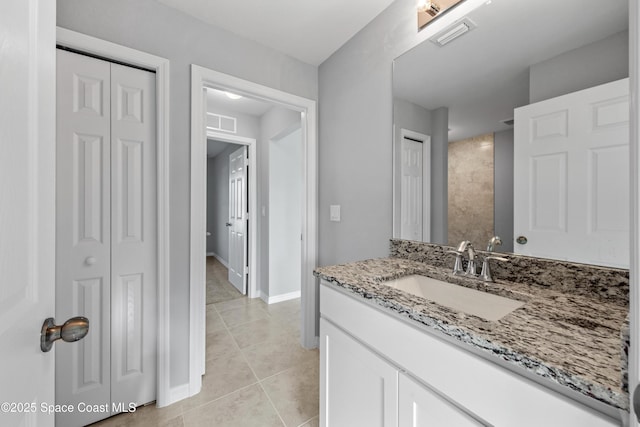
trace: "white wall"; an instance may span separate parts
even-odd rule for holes
[[[194,63],[208,68],[311,99],[317,99],[317,68],[299,61],[255,42],[237,36],[227,31],[210,26],[197,19],[176,11],[153,0],[57,0],[57,25],[166,58],[171,61],[170,91],[170,200],[171,204],[170,221],[170,299],[171,387],[176,387],[189,382],[189,237],[190,100],[190,64]]]
[[[228,254],[229,241],[228,236],[228,227],[225,226],[229,219],[229,155],[243,146],[235,144],[229,144],[218,156],[207,158],[207,230],[212,234],[207,239],[207,253],[214,253],[227,263],[229,259]]]
[[[628,31],[623,31],[604,39],[566,52],[530,67],[530,102],[532,103],[562,95],[628,77],[628,47]]]
[[[260,194],[258,200],[259,215],[258,220],[260,246],[258,249],[259,267],[258,285],[262,295],[270,295],[269,270],[269,242],[271,237],[269,232],[270,208],[270,191],[269,178],[270,174],[269,141],[276,137],[294,129],[301,124],[301,113],[282,107],[274,107],[260,118],[261,135],[257,145],[258,155],[262,162],[259,166],[258,175],[258,183]]]
[[[268,298],[272,299],[301,290],[301,241],[302,223],[301,219],[302,163],[302,146],[301,129],[299,128],[284,137],[270,141],[269,152],[269,204],[270,208],[269,223],[269,283]]]

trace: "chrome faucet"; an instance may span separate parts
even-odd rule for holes
[[[477,276],[476,257],[475,251],[470,241],[465,240],[460,243],[455,251],[449,251],[447,252],[456,254],[456,260],[454,265],[453,274],[456,275],[460,275],[465,274],[471,276]],[[462,264],[462,256],[466,251],[468,254],[468,259],[469,259],[466,272],[465,273]]]
[[[493,236],[489,241],[487,246],[486,251],[490,252],[494,251],[495,246],[497,246],[502,245],[502,241],[500,237],[498,236]]]

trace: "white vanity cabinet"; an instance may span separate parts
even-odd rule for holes
[[[590,407],[556,392],[441,338],[439,332],[430,333],[373,305],[365,302],[322,281],[320,292],[320,425],[324,427],[392,426],[407,427],[471,426],[574,427],[609,427],[623,425],[620,421]]]
[[[455,403],[447,400],[435,391],[419,383],[404,373],[400,373],[399,378],[398,391],[399,389],[398,402],[399,427],[440,426],[472,427],[483,426],[482,422],[474,418],[459,407]]]
[[[321,318],[321,337],[324,349],[321,355],[321,369],[324,389],[322,393],[325,418],[321,425],[334,426],[345,426],[398,427],[398,369],[330,323]]]

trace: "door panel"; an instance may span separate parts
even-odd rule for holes
[[[111,235],[112,279],[112,333],[111,346],[112,369],[111,373],[112,399],[117,402],[143,404],[154,400],[156,395],[156,302],[157,298],[156,257],[156,113],[155,75],[149,72],[111,63],[111,98],[112,214]]]
[[[56,361],[56,402],[76,405],[82,402],[110,402],[110,286],[111,278],[110,267],[110,138],[110,63],[64,51],[57,50],[57,119],[56,178],[57,182],[56,209],[56,318],[61,320],[80,315],[90,320],[90,331],[83,341],[58,346]],[[56,424],[65,426],[82,425],[102,419],[110,413],[56,413]]]
[[[228,279],[242,294],[246,294],[246,275],[244,271],[245,264],[246,244],[246,225],[245,216],[247,208],[246,204],[246,147],[242,147],[229,155],[229,222],[231,225],[229,228],[229,268]]]
[[[514,235],[527,237],[527,244],[515,244],[516,253],[607,266],[627,268],[629,264],[629,148],[629,79],[624,79],[515,109],[514,178]]]
[[[55,241],[55,27],[56,4],[48,0],[3,0],[0,21],[0,79],[2,87],[0,103],[0,269],[2,280],[0,286],[0,385],[0,402],[35,404],[36,408],[11,412],[0,412],[0,426],[53,426],[54,416],[38,411],[41,403],[54,403],[54,352],[62,346],[57,342],[51,352],[43,353],[39,345],[41,327],[45,319],[54,315]]]
[[[401,167],[401,174],[402,178],[401,189],[401,198],[402,202],[401,215],[401,234],[400,238],[420,241],[423,237],[423,170],[423,144],[409,139],[403,138],[401,144],[401,154],[402,158]]]
[[[56,396],[58,403],[108,404],[108,411],[59,414],[55,419],[64,426],[84,425],[113,415],[111,402],[125,404],[116,407],[127,410],[129,403],[142,404],[155,400],[156,387],[156,230],[155,77],[152,73],[58,50],[58,130],[57,163],[58,192],[57,199],[57,315],[69,317],[79,315],[89,317],[92,330],[84,340],[64,347],[57,361]]]

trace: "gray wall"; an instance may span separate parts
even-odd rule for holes
[[[500,236],[503,243],[497,250],[503,252],[513,252],[514,242],[513,229],[514,218],[513,214],[514,210],[514,192],[513,188],[514,176],[514,150],[513,146],[514,140],[514,134],[512,129],[494,133],[494,225],[495,235]]]
[[[602,40],[569,51],[530,67],[530,102],[532,103],[628,77],[628,31],[623,31]]]
[[[196,64],[307,98],[317,99],[318,89],[317,68],[294,59],[260,44],[237,36],[227,31],[206,25],[201,21],[151,0],[57,0],[57,25],[66,28],[163,57],[171,60],[170,91],[170,168],[171,232],[170,267],[171,367],[170,386],[175,387],[188,382],[189,348],[189,241],[190,97],[190,64]]]
[[[263,299],[270,295],[269,288],[269,216],[270,212],[269,201],[269,140],[281,136],[301,125],[301,116],[299,112],[282,107],[274,107],[260,117],[260,136],[257,146],[259,159],[261,159],[260,169],[258,173],[258,184],[260,191],[260,196],[258,202],[259,211],[258,220],[258,233],[260,240],[260,245],[258,249],[259,271],[258,283]]]
[[[395,223],[393,227],[399,236],[401,225],[401,147],[402,138],[401,131],[404,129],[431,136],[431,112],[423,107],[400,98],[393,98],[393,104],[394,134],[393,136],[394,146],[393,145],[395,163],[393,170],[394,177],[393,182],[394,187],[393,190],[394,199],[393,206],[394,210],[393,219]]]
[[[269,299],[301,291],[301,247],[302,219],[301,215],[302,199],[301,195],[302,187],[302,140],[300,126],[295,131],[281,138],[270,141],[269,154],[269,198],[270,206],[269,229]]]
[[[228,144],[227,148],[216,156],[207,159],[207,231],[211,233],[207,238],[207,253],[214,253],[228,263],[228,248],[229,244],[228,237],[228,228],[225,226],[229,219],[229,155],[243,146],[232,144]]]
[[[327,265],[366,258],[387,256],[392,230],[392,63],[393,59],[440,30],[465,10],[465,2],[435,21],[424,30],[417,32],[415,0],[397,0],[323,63],[319,67],[319,206],[320,265]],[[341,205],[342,222],[329,222],[329,207],[333,204]],[[441,210],[437,214],[446,221],[446,204],[440,199],[437,203]],[[446,175],[447,167],[445,163],[442,169]],[[438,170],[438,178],[443,174]]]

